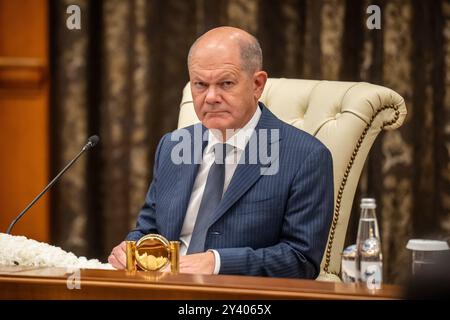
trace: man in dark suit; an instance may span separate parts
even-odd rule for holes
[[[333,184],[331,155],[327,148],[314,137],[279,120],[262,103],[258,103],[267,79],[267,73],[262,70],[262,54],[258,41],[244,30],[228,27],[220,27],[207,32],[192,45],[188,58],[188,67],[195,111],[201,123],[166,134],[161,140],[156,151],[153,180],[138,218],[136,229],[128,233],[127,240],[136,240],[148,233],[159,233],[170,240],[181,240],[180,273],[263,275],[277,277],[315,278],[318,274],[331,223],[333,206]],[[123,241],[110,253],[109,262],[116,268],[125,268],[125,245]]]

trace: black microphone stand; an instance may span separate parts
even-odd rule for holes
[[[98,141],[98,136],[94,136],[89,138],[88,142],[82,149],[60,172],[45,188],[42,192],[38,194],[24,210],[12,221],[7,230],[5,234],[10,234],[12,229],[18,220],[29,210],[56,181],[70,168],[85,151],[93,147]]]

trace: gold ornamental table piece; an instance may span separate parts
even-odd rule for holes
[[[149,234],[144,236],[137,241],[126,241],[126,271],[133,271],[139,270],[148,271],[157,271],[164,270],[168,265],[170,263],[172,273],[178,273],[179,269],[179,253],[180,241],[169,241],[163,236],[156,234]]]

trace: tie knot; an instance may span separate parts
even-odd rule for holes
[[[225,159],[227,155],[233,148],[234,147],[230,145],[225,143],[218,143],[214,145],[213,150],[214,150],[215,162],[217,164],[223,164],[225,163]]]

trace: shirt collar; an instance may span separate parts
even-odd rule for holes
[[[256,110],[252,117],[246,124],[243,128],[237,130],[236,133],[227,140],[226,143],[234,147],[243,151],[246,146],[248,141],[253,133],[256,126],[261,116],[261,111],[259,105],[257,105]],[[218,143],[224,143],[210,130],[208,130],[208,144],[205,150],[205,154],[206,153],[212,152],[213,146]]]

